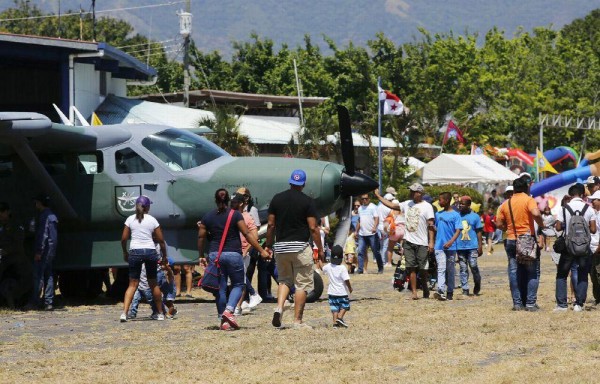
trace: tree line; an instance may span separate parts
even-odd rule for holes
[[[458,35],[454,33],[433,34],[422,28],[411,42],[395,43],[380,32],[363,47],[351,43],[341,47],[326,36],[321,36],[327,48],[321,49],[308,34],[301,45],[292,48],[285,44],[276,47],[272,39],[252,34],[249,41],[232,41],[233,55],[229,60],[217,51],[204,52],[191,43],[191,61],[194,68],[192,87],[280,95],[297,95],[293,59],[297,61],[304,96],[329,97],[322,106],[306,110],[306,142],[317,143],[338,129],[334,106],[342,104],[350,110],[354,128],[363,135],[377,135],[377,78],[381,76],[383,88],[398,95],[411,112],[403,116],[384,116],[382,133],[404,145],[395,152],[391,172],[398,171],[397,156],[414,154],[417,145],[428,137],[438,144],[443,140],[439,130],[450,116],[464,133],[468,146],[462,147],[451,141],[444,152],[467,152],[472,141],[499,147],[511,146],[533,153],[538,143],[538,113],[564,114],[568,116],[599,117],[600,106],[600,8],[558,30],[545,27],[536,28],[531,32],[517,30],[512,37],[494,27],[483,36],[469,33]],[[159,74],[157,86],[163,93],[182,90],[183,74],[181,63],[169,57],[160,44],[134,32],[128,22],[102,16],[97,22],[97,39],[117,47],[132,46],[123,50],[156,68]],[[37,20],[0,22],[0,31],[51,36],[79,39],[81,31],[79,18],[63,18],[59,27],[56,18]],[[568,144],[578,149],[586,134],[588,149],[600,149],[599,133],[571,130],[547,129],[544,136],[546,149]],[[36,6],[22,0],[15,0],[15,7],[0,13],[0,19],[22,17],[43,14]],[[91,39],[91,16],[84,16],[83,39]],[[313,148],[300,155],[319,158],[328,148]],[[154,93],[156,89],[132,87],[130,94]]]

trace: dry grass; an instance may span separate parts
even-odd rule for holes
[[[554,266],[548,255],[544,255],[539,300],[542,309],[540,313],[512,312],[506,272],[506,261],[502,251],[479,260],[484,279],[482,295],[478,297],[462,297],[459,293],[451,303],[428,300],[410,301],[408,293],[391,291],[391,269],[382,276],[374,274],[355,276],[352,309],[346,318],[350,325],[348,330],[330,328],[330,315],[326,301],[308,305],[305,316],[308,323],[314,327],[313,331],[276,330],[269,324],[274,304],[261,304],[256,312],[241,319],[242,330],[237,332],[216,331],[216,310],[208,295],[199,291],[193,291],[200,299],[179,303],[180,319],[161,322],[138,320],[121,325],[117,320],[121,310],[121,305],[83,306],[50,313],[28,313],[2,312],[0,326],[0,382],[31,380],[38,382],[156,382],[166,380],[172,382],[217,383],[225,382],[260,383],[284,382],[325,383],[455,382],[500,383],[525,382],[593,382],[600,353],[596,327],[598,314],[594,311],[554,313]],[[139,315],[144,316],[150,311],[144,304]],[[291,313],[285,313],[283,323],[291,321]]]

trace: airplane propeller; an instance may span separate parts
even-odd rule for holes
[[[337,105],[341,150],[345,169],[341,176],[341,193],[345,200],[339,216],[340,218],[335,237],[334,244],[343,246],[345,241],[351,224],[352,196],[355,196],[370,192],[378,187],[378,183],[371,178],[361,173],[357,173],[355,169],[355,160],[350,118],[348,110],[345,106]]]

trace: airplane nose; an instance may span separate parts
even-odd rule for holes
[[[349,174],[345,172],[342,172],[341,177],[340,187],[340,191],[343,196],[355,196],[371,192],[378,187],[378,183],[371,178],[361,173],[357,173]]]

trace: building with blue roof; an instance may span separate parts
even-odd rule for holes
[[[113,95],[123,97],[127,96],[127,85],[152,84],[157,80],[157,71],[128,54],[105,43],[0,33],[0,107],[0,111],[16,111],[39,112],[56,122],[62,121],[51,104],[56,104],[61,111],[74,122],[74,116],[69,107],[74,105],[87,120],[108,95]]]

